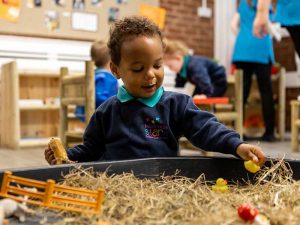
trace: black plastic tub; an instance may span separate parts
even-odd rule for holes
[[[253,181],[253,174],[247,172],[244,167],[244,161],[234,158],[212,157],[178,157],[174,158],[154,158],[131,160],[100,162],[96,162],[76,164],[68,164],[56,166],[51,166],[35,168],[12,169],[13,174],[17,176],[45,181],[48,179],[53,179],[57,181],[61,180],[63,178],[63,174],[67,174],[72,169],[76,166],[80,165],[84,168],[94,167],[94,171],[107,171],[108,174],[120,174],[124,172],[133,172],[136,177],[141,178],[158,178],[162,175],[173,175],[176,173],[181,176],[192,178],[198,178],[203,172],[207,181],[214,181],[218,178],[221,177],[229,181],[242,183],[245,181]],[[300,161],[294,160],[286,160],[290,165],[293,172],[293,178],[296,180],[300,180]],[[36,217],[32,218],[27,218],[26,222],[20,223],[14,218],[10,219],[10,224],[14,225],[15,224],[31,225],[40,224],[41,217]],[[56,221],[55,216],[48,215],[49,220]],[[3,172],[6,170],[0,170],[0,180],[2,183]],[[266,166],[270,166],[270,161],[267,159]]]
[[[206,179],[212,181],[220,177],[221,177],[230,181],[234,181],[253,180],[253,175],[245,170],[243,160],[233,158],[217,157],[173,157],[171,158],[153,158],[130,160],[99,162],[95,162],[72,164],[66,164],[62,165],[32,168],[12,169],[14,175],[33,179],[42,180],[53,179],[57,181],[61,179],[63,174],[67,174],[75,166],[81,165],[83,168],[93,167],[95,171],[106,171],[110,174],[119,174],[125,172],[133,172],[136,177],[141,178],[158,178],[162,175],[174,175],[177,171],[179,175],[191,178],[196,178],[204,172]],[[300,179],[300,160],[284,160],[289,163],[293,172],[293,177],[296,181]],[[4,170],[0,170],[0,180],[1,182]],[[267,159],[266,166],[270,166],[270,161]]]

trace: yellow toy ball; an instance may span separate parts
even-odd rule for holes
[[[251,160],[247,160],[249,161],[245,161],[244,164],[245,167],[249,172],[254,173],[255,173],[260,170],[260,166]]]

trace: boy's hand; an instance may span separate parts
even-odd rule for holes
[[[54,154],[53,150],[51,149],[49,143],[47,147],[48,148],[46,148],[44,153],[46,161],[51,165],[53,165],[57,164]]]
[[[198,94],[193,97],[195,97],[199,99],[207,99],[207,96],[204,94]]]
[[[70,163],[76,163],[76,161],[72,161],[67,158],[62,159],[58,159],[55,157],[54,150],[51,149],[50,142],[45,150],[44,154],[45,156],[45,160],[51,165],[65,164]]]
[[[259,146],[247,144],[243,143],[244,144],[239,145],[236,151],[237,155],[238,155],[244,160],[251,160],[260,165],[263,165],[266,159],[265,155],[261,148]]]

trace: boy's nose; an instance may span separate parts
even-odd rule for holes
[[[148,70],[146,74],[146,79],[150,79],[155,78],[155,74],[153,70]]]

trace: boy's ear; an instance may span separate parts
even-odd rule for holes
[[[179,54],[180,53],[175,53],[174,56],[175,59],[178,60],[182,60],[183,59],[183,55]]]
[[[170,54],[166,54],[164,55],[165,59],[168,58],[174,59],[179,61],[183,59],[183,56],[179,53],[175,52],[177,53]]]
[[[110,62],[110,67],[111,71],[117,79],[120,79],[119,70],[118,72],[118,67],[112,62]]]

